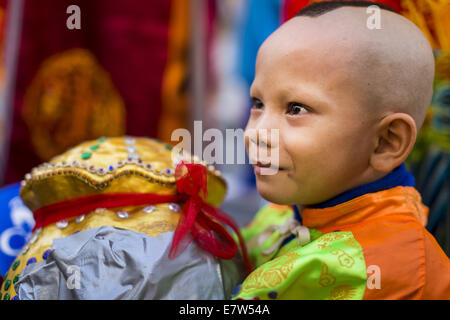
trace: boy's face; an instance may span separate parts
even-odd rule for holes
[[[327,37],[313,32],[304,32],[299,36],[299,29],[290,30],[285,24],[283,32],[278,31],[265,42],[258,53],[255,78],[250,90],[250,94],[254,102],[246,129],[246,134],[252,129],[258,130],[265,129],[269,131],[268,140],[262,136],[258,150],[267,146],[270,152],[278,152],[279,161],[277,174],[271,175],[258,174],[259,170],[255,165],[256,182],[259,193],[267,200],[275,203],[290,205],[296,204],[307,205],[322,202],[363,183],[369,162],[369,157],[373,147],[373,118],[366,114],[364,95],[358,87],[359,82],[367,80],[358,69],[352,67],[353,59],[344,35],[339,38],[334,36]],[[270,130],[279,130],[279,142],[270,140]],[[247,151],[255,140],[246,138]],[[265,162],[264,159],[258,158],[251,161]]]

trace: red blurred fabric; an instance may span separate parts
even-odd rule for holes
[[[158,120],[161,110],[161,84],[167,57],[168,34],[171,0],[135,1],[113,0],[41,0],[37,1],[25,0],[22,33],[19,52],[17,76],[9,159],[5,175],[5,184],[21,180],[30,169],[42,162],[35,154],[29,140],[29,133],[21,114],[25,92],[41,64],[49,56],[76,47],[86,48],[93,53],[101,65],[110,75],[114,84],[124,100],[127,114],[127,135],[156,137]],[[69,30],[66,26],[66,20],[71,15],[66,13],[67,7],[74,4],[81,8],[81,30]]]
[[[309,4],[315,2],[319,2],[324,1],[326,0],[284,0],[283,17],[283,21],[286,21],[293,17],[297,14],[299,10],[305,7]],[[401,7],[401,0],[377,0],[376,2],[387,5],[391,7],[398,12],[400,12],[402,8]]]

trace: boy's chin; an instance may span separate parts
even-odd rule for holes
[[[286,192],[286,189],[280,188],[275,188],[272,186],[264,184],[264,185],[257,183],[257,187],[258,191],[262,198],[272,203],[280,205],[292,205],[297,204],[294,196],[289,194],[289,192]]]

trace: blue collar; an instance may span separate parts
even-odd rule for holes
[[[323,208],[332,207],[368,193],[372,193],[400,186],[415,186],[415,181],[414,177],[406,168],[405,164],[403,163],[386,176],[378,180],[352,189],[344,192],[332,198],[321,203],[309,206],[311,208]],[[296,206],[293,205],[296,219],[301,222],[301,216]]]

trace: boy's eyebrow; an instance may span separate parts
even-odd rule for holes
[[[321,90],[310,88],[302,90],[297,87],[291,89],[285,88],[280,94],[280,99],[285,100],[289,100],[289,102],[297,102],[302,103],[313,108],[329,107],[331,103],[326,97],[322,97],[326,94],[322,92],[318,93],[314,91],[319,91]]]

